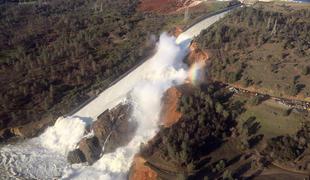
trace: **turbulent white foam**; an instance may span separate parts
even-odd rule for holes
[[[61,177],[63,171],[63,167],[68,166],[66,159],[63,155],[53,152],[49,149],[43,148],[38,142],[37,139],[30,140],[17,145],[8,145],[1,148],[0,159],[0,179],[47,179],[51,179],[55,177]]]
[[[182,60],[186,53],[186,49],[183,49],[175,43],[175,39],[165,34],[161,35],[157,53],[155,55],[150,61],[148,69],[148,73],[145,74],[142,81],[138,83],[130,93],[130,100],[134,106],[133,118],[138,122],[138,128],[132,141],[127,146],[119,148],[113,153],[106,154],[92,166],[84,167],[79,166],[68,168],[65,172],[64,179],[83,179],[87,178],[96,179],[125,179],[128,170],[129,170],[133,156],[138,152],[141,143],[145,143],[155,135],[158,127],[158,118],[161,106],[161,98],[165,90],[175,84],[179,84],[183,82],[187,76],[187,71],[183,69]]]
[[[53,127],[49,127],[42,135],[36,138],[29,140],[17,145],[8,145],[1,148],[0,157],[0,168],[4,168],[5,173],[0,171],[0,179],[6,179],[20,177],[27,179],[50,179],[56,177],[61,177],[65,166],[69,165],[66,161],[66,155],[68,151],[74,149],[77,143],[84,135],[85,127],[87,123],[85,119],[78,117],[59,117]]]
[[[193,37],[199,34],[202,29],[206,28],[225,14],[223,13],[218,15],[208,18],[210,22],[204,20],[183,33],[176,39],[165,34],[161,35],[157,53],[154,57],[144,63],[117,83],[103,92],[95,99],[85,106],[71,117],[62,117],[57,120],[54,126],[48,128],[41,136],[17,145],[5,146],[0,149],[0,179],[14,177],[22,177],[28,179],[51,179],[62,175],[62,179],[110,179],[117,180],[126,178],[133,156],[139,149],[140,144],[147,141],[154,136],[157,130],[158,117],[161,105],[160,99],[164,91],[171,86],[182,83],[187,78],[187,71],[182,61],[187,52],[188,45]],[[135,136],[127,146],[119,148],[113,153],[105,154],[95,163],[91,166],[87,166],[82,164],[70,166],[66,161],[66,156],[67,152],[75,148],[76,144],[85,134],[85,127],[90,124],[101,113],[108,108],[112,108],[120,102],[124,101],[126,97],[134,106],[134,112],[132,118],[138,122],[138,127]],[[2,174],[3,168],[6,175]]]
[[[85,132],[85,130],[86,122],[82,119],[78,117],[72,116],[74,117],[62,117],[58,118],[55,124],[47,129],[42,135],[38,138],[42,145],[42,146],[58,152],[64,155],[66,155],[68,151],[72,150],[74,149],[76,145],[83,136]]]

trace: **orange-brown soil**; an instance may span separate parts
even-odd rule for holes
[[[188,62],[189,64],[193,64],[198,62],[202,62],[206,63],[209,57],[207,52],[202,50],[198,47],[197,42],[196,44],[195,42],[191,44],[190,48],[190,52],[188,58]]]
[[[193,87],[191,84],[185,84],[178,86],[169,88],[165,93],[162,100],[163,106],[162,104],[162,109],[160,117],[160,121],[163,125],[165,127],[169,127],[178,121],[182,115],[177,109],[179,101],[180,98],[182,94],[187,94],[191,92]]]
[[[132,166],[131,173],[129,177],[129,180],[156,180],[157,178],[157,174],[151,169],[148,166],[144,165],[145,161],[142,157],[138,156],[135,156],[134,159]]]
[[[140,4],[139,5],[138,10],[146,12],[150,12],[165,13],[170,13],[174,12],[183,7],[191,4],[192,2],[192,0],[141,0]]]
[[[165,94],[163,98],[163,106],[161,114],[161,123],[163,123],[164,127],[169,127],[173,124],[178,121],[182,114],[178,111],[177,112],[178,102],[182,94],[181,93],[176,87],[171,87],[173,88],[168,89]]]
[[[162,110],[160,114],[160,120],[161,124],[165,127],[170,127],[180,119],[182,115],[177,109],[180,98],[183,94],[187,94],[191,92],[193,88],[192,84],[187,83],[176,87],[172,87],[167,90],[164,95],[162,101]],[[134,159],[130,173],[129,180],[153,180],[157,179],[157,174],[151,169],[148,166],[144,165],[145,161],[143,158],[137,155]],[[200,50],[197,46],[197,44],[192,44],[190,49],[189,60],[189,64],[193,64],[191,63],[206,61],[208,57],[207,53]],[[175,32],[180,34],[181,30],[176,28]]]
[[[180,27],[177,27],[173,28],[170,32],[170,34],[176,37],[178,37],[183,31]]]
[[[165,93],[162,100],[163,105],[160,118],[160,122],[165,126],[163,127],[169,127],[178,121],[182,115],[177,109],[179,100],[182,94],[187,93],[191,91],[192,87],[190,84],[185,84],[183,85],[169,88]],[[199,49],[196,43],[192,43],[190,47],[190,51],[188,59],[190,65],[195,63],[198,62],[202,62],[206,63],[206,62],[208,58],[208,54],[205,52]]]
[[[169,127],[178,121],[182,115],[177,109],[179,100],[182,94],[187,94],[191,93],[194,87],[190,84],[185,84],[178,86],[169,88],[165,93],[162,100],[163,106],[162,104],[162,109],[160,117],[160,121],[163,125],[165,127]],[[153,180],[157,179],[157,173],[148,167],[149,166],[144,165],[145,161],[143,158],[138,155],[136,155],[133,162],[129,177],[130,180]]]

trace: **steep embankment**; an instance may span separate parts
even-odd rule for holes
[[[142,146],[141,154],[147,161],[147,166],[151,167],[156,172],[160,178],[167,179],[176,179],[179,177],[187,177],[191,175],[195,175],[199,170],[201,163],[205,163],[204,157],[210,152],[217,148],[221,141],[222,135],[227,136],[233,121],[233,113],[228,112],[227,110],[229,106],[226,99],[228,94],[219,91],[213,94],[212,90],[208,90],[210,94],[204,89],[197,87],[187,94],[183,94],[178,104],[178,108],[182,115],[179,121],[176,122],[168,127],[161,128],[159,133],[146,145]],[[221,96],[221,100],[217,98]]]
[[[177,112],[178,103],[180,96],[181,98],[181,93],[176,87],[172,87],[166,91],[162,99],[162,108],[161,112],[160,121],[163,125],[165,127],[169,127],[176,122],[177,122],[182,115],[178,110]]]
[[[209,55],[208,55],[209,53],[205,50],[200,49],[197,43],[195,42],[193,42],[190,47],[190,52],[186,61],[189,65],[192,65],[196,63],[202,63],[207,64],[207,60],[209,59]]]
[[[193,91],[194,85],[191,83],[198,83],[198,84],[205,80],[205,78],[195,77],[194,81],[198,81],[197,82],[193,82],[191,78],[192,78],[190,73],[187,82],[188,83],[178,86],[169,88],[165,93],[162,99],[162,108],[161,112],[160,121],[161,122],[163,123],[164,127],[169,127],[178,121],[182,115],[178,108],[180,97],[183,95],[187,95],[192,93]],[[184,60],[186,64],[188,64],[190,71],[188,72],[191,73],[191,69],[197,64],[201,64],[200,68],[203,69],[206,64],[207,66],[208,55],[206,51],[202,51],[197,45],[196,43],[192,43],[189,48],[189,53],[186,59]],[[197,69],[193,70],[196,71],[200,71]],[[199,72],[195,72],[193,73],[197,73]]]
[[[161,110],[159,123],[163,125],[165,127],[169,127],[173,125],[175,123],[181,118],[182,114],[178,109],[179,102],[181,95],[187,91],[188,91],[186,85],[181,85],[183,86],[172,87],[167,90],[166,91],[163,96],[162,101],[162,106]],[[130,180],[153,180],[157,179],[157,173],[145,164],[146,160],[138,154],[135,157],[130,170]]]

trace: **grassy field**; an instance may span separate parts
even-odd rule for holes
[[[257,133],[262,134],[267,138],[271,138],[277,136],[289,134],[290,135],[296,133],[300,127],[302,122],[307,120],[307,118],[304,114],[297,112],[293,110],[288,115],[284,114],[290,109],[288,107],[277,103],[273,100],[267,100],[256,106],[250,105],[250,103],[245,104],[246,109],[244,113],[243,113],[238,117],[238,121],[239,127],[247,120],[252,117],[255,117],[255,121],[259,123],[260,127]],[[246,98],[238,95],[233,98],[245,102]]]

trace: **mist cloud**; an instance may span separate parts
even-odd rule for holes
[[[165,33],[160,36],[160,40],[157,48],[157,52],[150,60],[147,73],[143,75],[142,81],[135,85],[129,96],[129,100],[134,107],[134,111],[132,115],[132,119],[138,122],[138,127],[135,136],[127,146],[118,148],[115,152],[103,155],[96,163],[91,166],[84,166],[78,165],[67,169],[64,178],[77,179],[125,179],[127,173],[131,165],[132,160],[134,156],[138,151],[141,143],[145,143],[153,137],[158,130],[158,125],[159,115],[161,108],[161,99],[165,91],[172,86],[183,83],[187,76],[187,71],[186,66],[181,62],[187,53],[187,49],[181,48],[176,42],[174,37],[170,37]]]

